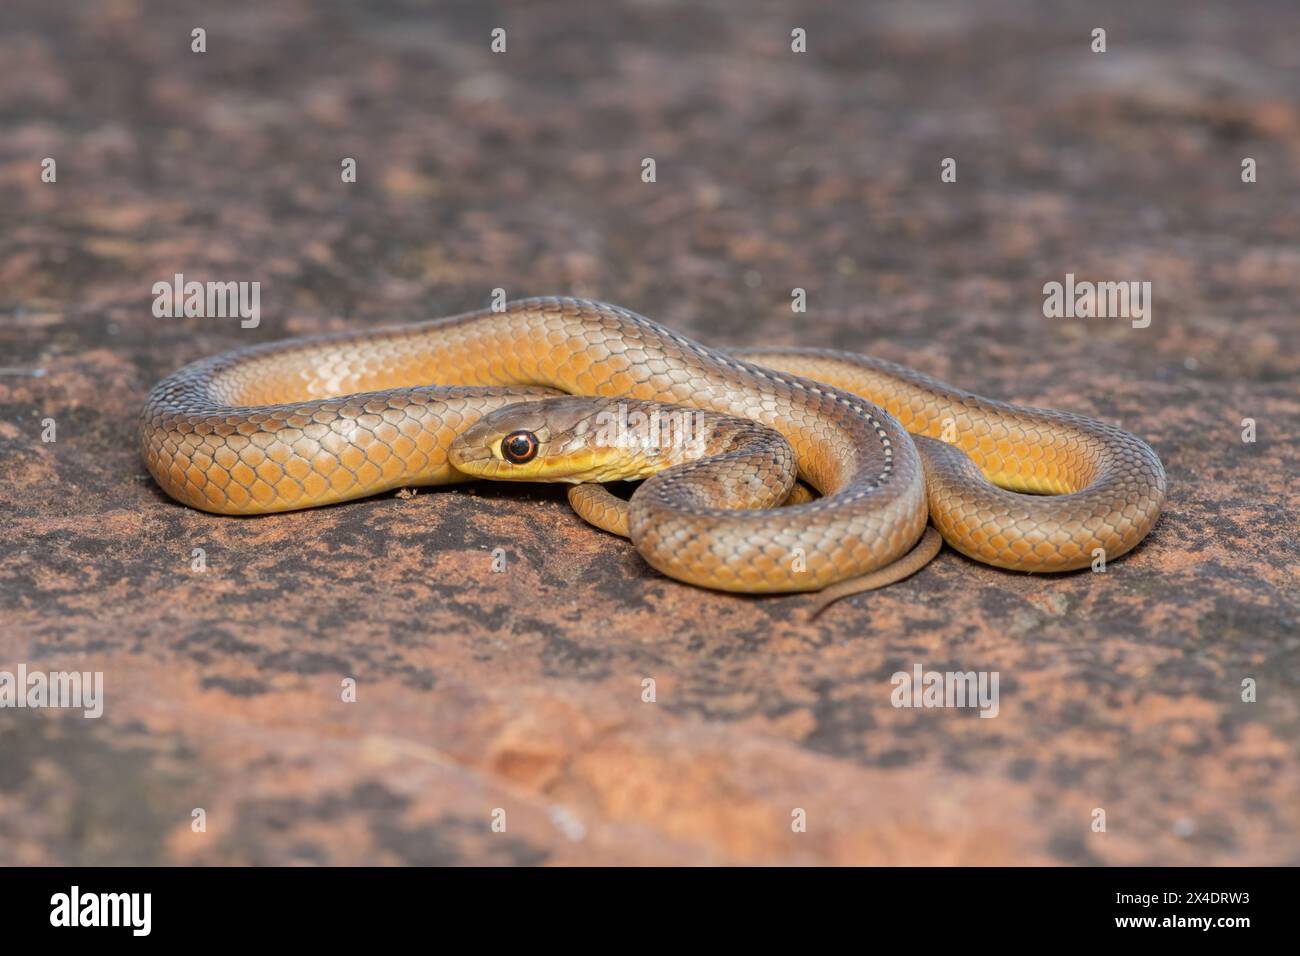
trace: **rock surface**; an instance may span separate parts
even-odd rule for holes
[[[103,671],[105,712],[0,710],[0,863],[469,863],[1300,864],[1300,648],[1295,517],[1300,388],[1300,123],[1296,9],[1285,3],[1134,3],[932,4],[498,4],[281,0],[199,13],[163,2],[9,0],[0,45],[0,643],[0,669]],[[165,499],[137,460],[134,420],[149,385],[181,364],[232,347],[325,330],[369,328],[483,307],[493,291],[604,297],[712,344],[815,344],[873,352],[991,397],[1069,409],[1120,423],[1152,442],[1170,474],[1168,510],[1143,546],[1102,573],[1035,578],[979,566],[950,551],[908,582],[842,603],[809,626],[802,598],[748,599],[699,591],[656,575],[626,543],[582,525],[553,488],[464,487],[247,520],[206,516]],[[890,676],[915,667],[1000,673],[1000,713],[893,708]],[[1044,318],[1042,285],[1065,278],[1151,281],[1152,321]],[[262,320],[153,317],[151,287],[173,277],[261,283]],[[1089,51],[1096,25],[1108,28],[1108,52]],[[808,53],[790,52],[792,29],[807,30]],[[507,53],[488,49],[496,26],[507,29]],[[807,289],[807,313],[790,311],[793,288]],[[57,183],[41,183],[43,158],[57,160]],[[344,157],[357,160],[357,183],[340,181]],[[1257,161],[1258,183],[1241,182],[1244,157]],[[957,159],[957,182],[940,182],[944,158]],[[206,53],[191,52],[192,28],[206,29]]]

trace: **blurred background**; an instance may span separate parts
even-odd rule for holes
[[[1300,11],[1293,2],[531,2],[262,2],[7,0],[0,16],[0,542],[0,664],[105,671],[106,715],[0,712],[0,863],[1300,863],[1300,667],[1295,538],[1300,202]],[[801,343],[871,352],[988,396],[1118,421],[1153,444],[1170,473],[1169,510],[1144,546],[1100,575],[1033,578],[975,565],[950,551],[910,582],[842,604],[812,627],[797,621],[798,599],[749,600],[690,589],[654,574],[626,544],[581,525],[553,488],[454,490],[245,521],[213,518],[167,501],[138,462],[134,421],[149,385],[184,363],[230,348],[295,335],[419,320],[485,306],[497,287],[509,296],[578,295],[614,301],[712,345]],[[915,665],[1002,673],[1000,717],[891,708],[889,674]],[[1152,324],[1043,317],[1043,284],[1077,279],[1152,282]],[[154,317],[152,287],[179,272],[192,281],[260,281],[262,320]],[[1240,701],[1243,677],[1261,682],[1256,704]],[[507,573],[489,573],[494,548],[509,553]],[[792,808],[807,810],[808,832],[791,833]],[[347,676],[360,685],[355,705],[338,699]],[[1109,832],[1091,830],[1094,808],[1107,809]],[[506,834],[489,829],[494,809],[510,816]]]

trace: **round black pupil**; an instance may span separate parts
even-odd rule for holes
[[[523,457],[529,454],[532,447],[532,443],[528,437],[524,435],[514,435],[508,441],[508,450],[511,456],[516,457]]]

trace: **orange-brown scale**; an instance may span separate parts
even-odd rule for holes
[[[974,559],[1008,569],[1052,572],[1088,567],[1100,550],[1108,560],[1126,553],[1149,532],[1160,512],[1166,492],[1166,477],[1160,460],[1146,443],[1120,428],[1077,414],[1012,405],[964,392],[901,365],[854,354],[812,349],[749,349],[735,354],[771,367],[822,381],[870,399],[898,419],[913,437],[924,460],[931,518],[951,546]]]
[[[947,541],[976,559],[1021,570],[1063,570],[1087,565],[1098,546],[1112,558],[1134,546],[1152,526],[1164,498],[1165,474],[1152,450],[1129,433],[1076,415],[992,403],[898,366],[844,353],[789,350],[729,354],[706,348],[621,308],[574,299],[534,299],[510,304],[503,312],[485,311],[398,329],[295,340],[246,349],[189,365],[154,387],[144,409],[140,439],[144,460],[164,491],[189,505],[220,513],[254,514],[342,501],[405,485],[446,483],[461,478],[446,458],[454,437],[497,408],[562,392],[678,403],[762,422],[782,433],[794,451],[800,477],[823,495],[817,500],[775,510],[702,514],[656,511],[632,537],[648,562],[673,577],[716,588],[746,591],[811,591],[874,571],[905,555],[923,532],[928,508]],[[951,439],[955,445],[919,438],[927,468],[903,425],[920,435]],[[675,497],[689,492],[688,485],[665,483]],[[1016,491],[1064,492],[1054,497],[1034,497]]]
[[[398,329],[312,338],[254,347],[192,364],[155,386],[144,409],[140,438],[144,460],[164,491],[189,505],[220,513],[249,514],[293,509],[359,497],[404,485],[443,483],[459,479],[445,457],[452,438],[497,406],[562,393],[619,396],[683,404],[759,421],[784,434],[796,453],[800,476],[825,497],[772,512],[738,512],[701,521],[677,518],[646,530],[637,547],[652,565],[679,579],[733,591],[811,591],[891,563],[919,539],[926,520],[925,489],[919,456],[898,423],[865,400],[800,378],[750,365],[677,335],[627,310],[579,299],[533,299],[509,304],[503,312],[485,311]],[[437,386],[474,386],[495,392],[450,392]]]

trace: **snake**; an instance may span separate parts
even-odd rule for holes
[[[571,504],[591,523],[628,536],[647,564],[673,579],[717,590],[752,593],[853,591],[905,577],[933,556],[940,539],[974,561],[1025,572],[1069,572],[1133,550],[1157,522],[1167,489],[1164,468],[1150,445],[1120,427],[1077,414],[1010,404],[967,393],[901,365],[854,353],[810,348],[713,349],[619,306],[584,299],[545,297],[414,324],[261,343],[197,361],[160,380],[149,392],[139,421],[142,461],[166,495],[190,507],[221,515],[268,514],[337,503],[403,488],[451,484],[473,478],[569,481]],[[675,415],[697,431],[681,442],[599,443],[598,415],[617,422],[635,414],[638,421]],[[644,479],[626,502],[597,482]]]

